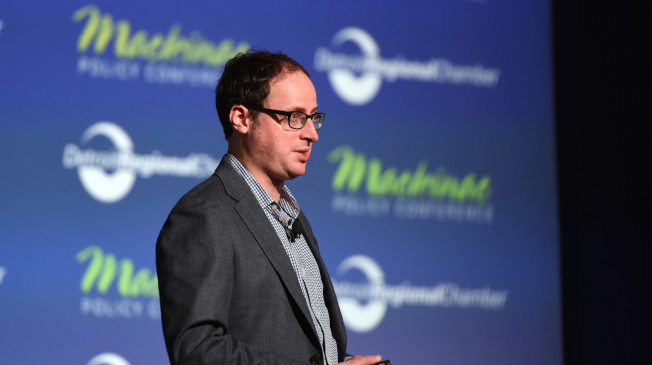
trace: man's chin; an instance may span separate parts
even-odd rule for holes
[[[295,168],[290,171],[288,171],[289,179],[293,179],[304,174],[306,170],[305,166],[305,162],[302,166]]]

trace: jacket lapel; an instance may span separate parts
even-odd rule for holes
[[[316,339],[318,338],[306,301],[303,295],[296,275],[292,267],[289,259],[277,235],[255,197],[244,180],[227,162],[220,163],[215,173],[223,182],[227,193],[238,201],[235,209],[263,251],[297,305],[312,328]]]

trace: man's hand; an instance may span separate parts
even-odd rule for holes
[[[354,356],[348,360],[339,364],[346,365],[372,365],[377,363],[381,361],[383,356],[379,355],[367,355],[363,356],[361,355],[357,355],[355,356]]]

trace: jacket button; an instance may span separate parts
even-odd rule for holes
[[[313,364],[321,364],[322,362],[322,356],[319,354],[313,354],[310,358],[310,363]]]

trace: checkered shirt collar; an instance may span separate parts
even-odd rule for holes
[[[275,216],[286,226],[291,225],[293,220],[296,220],[300,212],[298,203],[287,186],[283,186],[279,202],[282,212],[270,208],[277,203],[243,165],[231,154],[228,153],[224,155],[223,160],[230,164],[237,171],[239,175],[243,177],[250,189],[263,209],[270,209]]]

